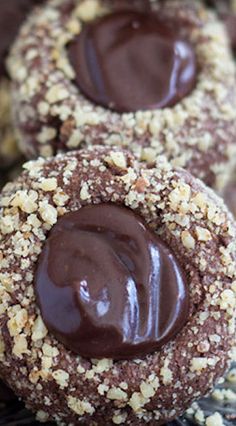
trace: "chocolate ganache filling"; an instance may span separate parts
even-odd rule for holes
[[[52,229],[40,256],[35,277],[35,291],[43,319],[50,332],[69,349],[84,357],[99,358],[127,359],[143,356],[159,349],[173,338],[183,327],[187,320],[189,311],[189,294],[185,278],[175,257],[168,247],[144,224],[143,220],[130,209],[110,204],[101,204],[84,207],[77,211],[65,214]]]
[[[141,110],[156,109],[173,106],[186,96],[192,92],[196,84],[197,69],[195,51],[189,41],[185,40],[180,36],[178,28],[175,22],[167,23],[156,13],[126,10],[120,10],[104,16],[84,25],[81,32],[68,47],[69,57],[75,72],[75,81],[82,93],[94,103],[121,113]]]

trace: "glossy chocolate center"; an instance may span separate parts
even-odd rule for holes
[[[167,25],[157,14],[126,10],[115,12],[88,24],[85,24],[81,33],[68,47],[70,60],[75,71],[77,85],[84,95],[97,104],[119,112],[134,112],[138,110],[156,109],[173,106],[192,91],[196,84],[196,58],[194,50],[189,42],[182,39],[178,34],[176,23]]]
[[[183,327],[188,317],[189,298],[185,280],[178,263],[171,252],[156,235],[148,229],[140,218],[129,209],[111,204],[103,204],[94,206],[89,206],[63,216],[53,228],[46,242],[38,263],[35,279],[36,294],[42,316],[47,327],[66,347],[84,357],[97,358],[127,359],[142,356],[157,350],[174,337]]]

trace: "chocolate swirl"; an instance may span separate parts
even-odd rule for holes
[[[158,15],[150,12],[144,12],[125,10],[112,13],[84,26],[82,32],[69,46],[69,56],[76,74],[75,81],[84,95],[97,104],[121,113],[141,110],[162,108],[173,106],[190,93],[195,87],[197,70],[195,52],[190,43],[180,37],[175,23],[167,25]]]
[[[39,261],[35,278],[35,289],[42,316],[47,327],[66,347],[85,357],[98,358],[128,359],[145,355],[159,349],[180,331],[187,319],[189,299],[185,278],[175,257],[157,236],[146,227],[141,218],[128,209],[111,204],[103,204],[94,206],[89,206],[63,216],[53,228],[46,242]]]

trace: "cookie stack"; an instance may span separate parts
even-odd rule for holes
[[[49,0],[33,9],[16,36],[22,10],[20,2],[9,1],[9,11],[3,7],[4,23],[10,10],[17,15],[12,35],[5,29],[8,55],[6,60],[4,45],[4,80],[11,89],[5,89],[8,96],[14,140],[23,156],[29,160],[18,177],[4,186],[0,199],[0,294],[0,376],[41,422],[53,421],[59,425],[163,425],[181,415],[195,402],[207,394],[219,383],[235,357],[236,277],[236,223],[221,197],[228,192],[236,166],[236,92],[235,65],[225,18],[201,2],[186,0]],[[222,426],[224,420],[219,413],[206,416],[201,410],[201,424]],[[31,2],[23,2],[29,11]]]

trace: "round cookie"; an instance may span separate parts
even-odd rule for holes
[[[40,0],[10,0],[6,1],[1,1],[0,6],[0,168],[5,169],[14,163],[20,156],[16,143],[16,136],[12,124],[11,108],[10,89],[10,82],[8,78],[5,63],[8,52],[18,32],[20,26],[23,22],[32,7],[40,3]]]
[[[157,155],[164,153],[173,164],[186,168],[193,174],[218,189],[222,188],[230,177],[235,157],[236,115],[235,92],[235,71],[224,28],[213,13],[197,2],[183,1],[158,2],[154,1],[113,2],[102,0],[61,0],[56,2],[50,2],[35,12],[23,27],[11,53],[9,69],[13,81],[14,115],[19,134],[20,147],[28,158],[40,156],[46,157],[61,151],[65,151],[93,144],[127,147],[140,159],[153,164]],[[96,48],[105,64],[106,70],[102,76],[96,60]],[[123,35],[115,30],[128,19],[128,34],[124,33],[125,42],[123,47]],[[91,29],[92,39],[91,58],[86,47]],[[163,68],[162,54],[169,59]],[[112,40],[110,45],[106,47],[106,40]],[[107,85],[105,95],[102,88]],[[137,37],[131,35],[137,30]],[[159,24],[155,26],[156,18]],[[116,103],[112,101],[114,95]]]
[[[33,161],[26,164],[24,173],[15,181],[6,185],[1,194],[0,242],[1,306],[1,342],[0,375],[37,415],[40,421],[54,420],[59,424],[77,424],[104,425],[120,424],[141,425],[145,424],[160,425],[182,413],[195,400],[209,392],[228,367],[234,342],[235,306],[235,222],[221,200],[201,182],[184,170],[171,166],[164,157],[159,157],[155,166],[146,168],[125,151],[100,146],[56,156],[50,159]],[[141,357],[128,357],[122,342],[121,321],[114,323],[119,350],[115,352],[114,359],[101,358],[95,346],[93,358],[85,358],[78,353],[90,337],[94,338],[94,323],[101,337],[101,318],[105,312],[110,311],[109,299],[118,317],[124,308],[123,287],[119,298],[110,287],[111,273],[119,287],[123,281],[123,266],[128,274],[126,289],[138,274],[150,271],[146,249],[157,254],[154,243],[143,244],[139,231],[134,233],[131,217],[137,218],[147,240],[157,238],[160,253],[165,252],[172,266],[166,270],[176,276],[170,283],[184,283],[184,299],[189,304],[185,311],[185,324],[176,321],[175,332],[155,351],[145,349]],[[66,315],[60,315],[71,296],[71,286],[58,284],[57,279],[73,282],[77,289],[79,309],[86,312],[84,338],[80,334],[81,348],[68,349],[76,335],[81,332],[73,299]],[[171,296],[157,308],[163,313],[172,306],[176,315],[177,300]],[[145,304],[147,289],[154,288],[150,281],[136,305],[141,309],[151,309],[152,303]],[[108,279],[109,297],[97,298],[97,285],[104,284],[104,277]],[[158,254],[152,265],[158,265],[158,272],[150,276],[162,277],[165,267]],[[129,215],[122,232],[113,229],[121,219],[124,212]],[[130,341],[133,346],[135,320],[127,323],[127,329],[132,331]],[[104,209],[102,215],[95,215],[93,227],[91,212],[100,207]],[[111,207],[123,212],[110,215],[104,210]],[[92,275],[94,286],[87,288],[86,283]],[[40,276],[45,276],[45,287],[40,287]],[[127,305],[125,312],[140,312]],[[86,280],[80,277],[81,270],[85,271]],[[80,225],[74,226],[74,219],[80,220]],[[41,291],[46,291],[47,297],[41,298]],[[57,310],[57,316],[49,314]],[[108,328],[108,340],[112,334]],[[136,235],[130,239],[129,232]],[[76,271],[78,261],[81,268]],[[75,252],[77,261],[73,261]]]

